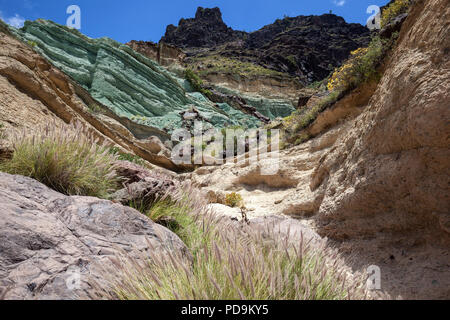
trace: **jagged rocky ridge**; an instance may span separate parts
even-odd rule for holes
[[[367,28],[359,24],[345,22],[344,18],[331,14],[326,14],[319,16],[307,16],[289,17],[277,20],[273,23],[251,33],[236,31],[229,27],[223,22],[221,13],[219,8],[206,9],[199,6],[194,19],[181,19],[177,27],[171,24],[167,28],[166,33],[160,41],[183,49],[191,56],[202,56],[215,54],[248,62],[273,70],[299,77],[302,82],[309,83],[324,79],[337,66],[347,59],[351,51],[368,44],[370,32]]]

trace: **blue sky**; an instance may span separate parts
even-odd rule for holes
[[[130,40],[147,40],[158,42],[168,24],[177,25],[180,18],[194,17],[197,6],[208,7],[221,7],[225,23],[237,30],[252,31],[256,30],[267,24],[273,23],[277,18],[281,18],[285,15],[291,16],[304,15],[316,15],[327,13],[331,10],[336,14],[344,17],[347,22],[356,22],[365,24],[369,15],[366,11],[369,5],[383,6],[389,0],[161,0],[50,0],[0,0],[0,18],[12,25],[18,26],[22,24],[24,20],[34,20],[38,18],[50,19],[58,23],[65,24],[68,17],[66,10],[69,5],[75,4],[81,8],[81,32],[93,38],[107,36],[121,42],[126,42]]]

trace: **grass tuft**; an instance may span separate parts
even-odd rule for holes
[[[96,297],[113,299],[136,300],[265,300],[278,299],[282,300],[331,299],[357,299],[365,297],[361,282],[352,282],[345,278],[340,262],[335,255],[322,248],[314,248],[300,237],[296,240],[281,234],[274,228],[256,228],[252,226],[231,223],[228,218],[219,217],[207,211],[200,195],[192,189],[178,188],[170,203],[162,201],[150,210],[149,216],[156,220],[168,214],[178,222],[175,231],[189,247],[193,260],[170,253],[164,254],[159,250],[150,250],[148,259],[134,259],[127,255],[123,256],[114,268],[120,272],[119,277],[116,272],[109,277],[109,287],[94,285]]]
[[[21,132],[10,137],[13,148],[13,155],[11,159],[0,164],[0,170],[10,173],[31,177],[53,189],[67,195],[75,195],[92,196],[104,198],[111,192],[115,190],[118,184],[118,179],[114,170],[114,164],[117,158],[108,153],[108,149],[104,146],[97,144],[98,141],[79,124],[71,125],[61,125],[54,122],[44,126],[36,128],[34,133]]]

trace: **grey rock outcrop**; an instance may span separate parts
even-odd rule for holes
[[[144,259],[150,252],[163,255],[169,252],[187,257],[191,256],[186,247],[176,235],[163,227],[156,224],[135,210],[112,202],[89,197],[74,197],[62,195],[29,178],[0,173],[0,298],[9,299],[76,299],[89,297],[92,283],[101,286],[106,277],[105,268],[111,265],[115,256],[124,253],[136,259]]]

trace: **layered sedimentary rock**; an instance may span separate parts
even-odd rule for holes
[[[272,75],[257,74],[250,77],[245,74],[240,75],[238,70],[234,68],[229,69],[216,72],[198,72],[203,81],[205,88],[211,91],[217,92],[221,95],[233,96],[241,100],[245,100],[249,107],[265,117],[271,119],[288,116],[294,111],[295,102],[297,98],[297,93],[303,86],[295,79],[287,75],[280,74]],[[163,65],[178,75],[183,76],[186,68],[192,69],[195,73],[209,63],[208,62],[200,61],[192,63],[191,59],[186,59],[186,55],[181,49],[161,42],[157,44],[151,42],[139,41],[130,41],[127,45],[147,57]],[[208,96],[213,102],[220,103],[226,103],[238,110],[243,110],[234,104],[230,104],[228,99],[217,99],[219,95],[215,95],[214,99]],[[252,115],[252,112],[243,112]]]
[[[0,24],[0,123],[2,127],[0,135],[0,158],[11,156],[11,150],[6,137],[16,131],[33,131],[35,127],[45,125],[52,122],[66,123],[73,122],[80,122],[101,141],[107,141],[109,145],[120,147],[124,152],[133,153],[154,164],[175,171],[182,171],[186,168],[175,165],[167,154],[167,150],[161,147],[159,140],[170,139],[168,134],[155,128],[134,123],[123,117],[119,117],[92,97],[87,91],[43,58],[30,47],[12,36],[5,25]]]
[[[219,108],[200,94],[191,92],[189,86],[185,80],[178,78],[154,61],[136,52],[129,47],[107,38],[91,39],[75,31],[48,21],[39,20],[34,22],[26,22],[24,28],[15,31],[16,35],[32,46],[39,53],[54,65],[68,75],[89,92],[91,96],[114,112],[118,116],[128,118],[133,122],[152,127],[169,133],[183,124],[179,113],[194,107],[214,126],[239,125],[243,124]],[[245,125],[255,126],[259,125],[259,120],[243,113],[240,117],[245,119]]]
[[[318,211],[320,233],[341,241],[350,240],[347,249],[350,253],[363,252],[366,261],[377,258],[382,271],[382,279],[392,292],[401,293],[403,287],[409,287],[409,297],[450,298],[450,254],[450,196],[450,152],[449,148],[450,126],[450,83],[449,34],[450,9],[446,0],[430,0],[416,2],[402,28],[398,45],[376,91],[364,113],[356,119],[351,128],[329,153],[324,156],[315,170],[311,183],[311,190],[322,189],[324,198]]]
[[[160,65],[165,66],[181,65],[186,55],[182,50],[174,46],[163,43],[156,44],[156,43],[145,41],[136,41],[132,40],[126,44],[134,50],[141,53],[146,56],[153,60],[158,62]]]

